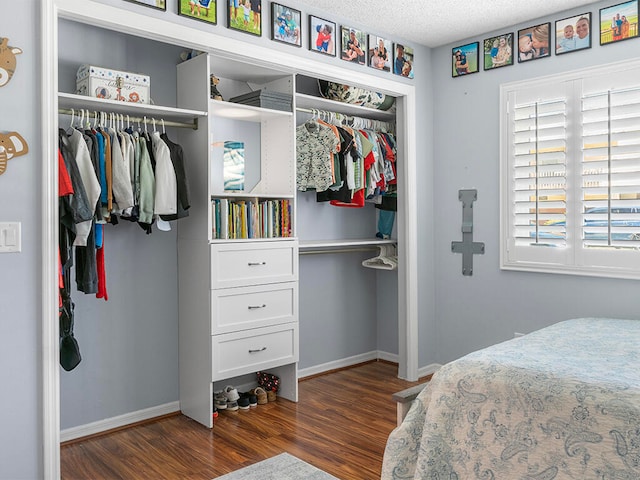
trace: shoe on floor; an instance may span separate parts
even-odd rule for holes
[[[259,405],[263,405],[268,403],[268,399],[266,391],[261,387],[258,387],[253,390],[249,393],[253,392],[256,395],[257,399],[257,404]]]
[[[276,401],[277,397],[276,391],[268,390],[266,391],[267,395],[267,398],[268,402],[272,402]]]
[[[239,409],[244,410],[249,410],[250,406],[250,404],[248,396],[240,395],[240,396],[237,402]]]
[[[225,410],[227,407],[227,398],[224,392],[222,391],[214,394],[214,404],[216,409],[217,407],[217,410]]]

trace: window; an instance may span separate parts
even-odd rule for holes
[[[640,278],[640,62],[599,67],[531,81],[501,85],[501,268],[508,269],[630,278]]]

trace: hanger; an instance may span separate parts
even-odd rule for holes
[[[75,115],[75,111],[72,107],[71,110],[71,117],[70,124],[69,128],[73,128],[74,117]]]
[[[152,117],[151,121],[152,119],[153,131],[155,134],[156,130],[156,122],[155,118]]]
[[[162,133],[166,135],[164,119],[162,118],[160,119],[162,126]]]
[[[378,245],[379,254],[372,258],[361,261],[364,267],[384,270],[396,270],[398,267],[398,261],[397,257],[396,246],[392,244],[385,244],[383,245]]]

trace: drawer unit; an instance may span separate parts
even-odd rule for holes
[[[297,281],[298,277],[298,245],[296,241],[286,242],[271,243],[211,244],[211,288],[214,289],[265,284],[278,282]]]
[[[211,304],[212,334],[218,334],[291,322],[296,322],[298,318],[298,282],[288,282],[266,285],[215,290],[211,291]]]
[[[282,365],[298,362],[298,323],[292,323],[276,326],[242,331],[228,334],[212,336],[212,364],[213,382]]]

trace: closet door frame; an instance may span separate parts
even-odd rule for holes
[[[41,272],[42,370],[42,465],[44,478],[54,480],[60,477],[60,394],[57,271],[58,210],[57,163],[55,154],[57,147],[58,101],[58,19],[65,19],[110,30],[203,51],[231,59],[248,60],[257,65],[274,66],[292,65],[288,71],[316,77],[320,74],[326,79],[371,88],[397,97],[398,156],[404,164],[400,170],[403,189],[398,217],[398,245],[400,266],[398,279],[399,377],[412,381],[418,380],[418,355],[417,232],[416,127],[415,86],[411,85],[303,57],[269,49],[265,46],[241,42],[234,38],[219,35],[146,15],[130,10],[84,0],[43,0],[40,16],[41,26],[41,121],[42,167],[41,187],[42,229],[41,242],[42,268]]]

